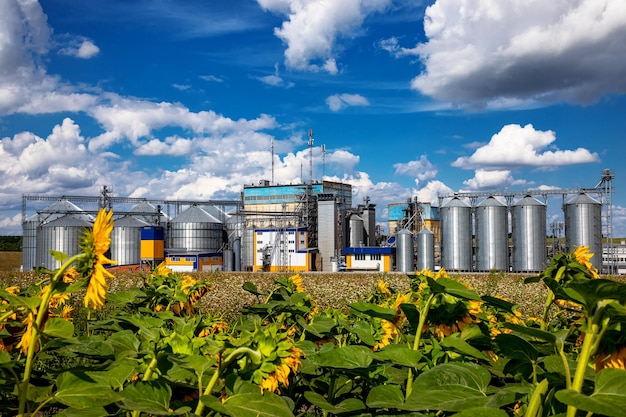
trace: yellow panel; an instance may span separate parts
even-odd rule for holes
[[[140,255],[142,259],[164,259],[164,240],[141,240],[140,245]]]

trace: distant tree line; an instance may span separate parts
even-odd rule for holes
[[[22,236],[0,236],[0,251],[22,251]]]

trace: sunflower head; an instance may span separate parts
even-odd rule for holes
[[[599,278],[598,270],[594,267],[590,260],[595,254],[589,252],[589,246],[580,246],[575,249],[574,253],[574,257],[577,262],[581,265],[587,269],[592,278]]]

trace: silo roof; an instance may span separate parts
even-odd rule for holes
[[[43,225],[42,227],[90,227],[93,225],[86,221],[81,218],[68,214],[61,217]]]
[[[490,196],[477,205],[479,206],[477,207],[492,206],[503,207],[506,205],[505,204],[501,202],[494,197]]]
[[[453,198],[441,207],[467,207],[469,208],[470,206],[459,198],[460,197],[455,197]]]
[[[601,204],[601,203],[584,193],[581,193],[564,204],[567,204],[565,205],[574,204],[597,204],[597,205]]]
[[[64,199],[60,199],[45,209],[44,211],[49,212],[63,212],[65,213],[75,211],[84,211],[82,209],[68,200]]]
[[[523,198],[519,200],[514,204],[515,206],[528,205],[536,205],[545,206],[545,204],[533,197],[529,195],[528,195]]]
[[[433,235],[433,232],[428,229],[424,228],[418,232],[418,235]]]
[[[205,211],[201,208],[197,206],[190,206],[189,208],[170,221],[173,223],[221,223],[220,221],[210,214]]]
[[[142,220],[133,216],[124,216],[122,217],[114,220],[114,227],[142,227],[147,226],[150,224],[149,223]]]

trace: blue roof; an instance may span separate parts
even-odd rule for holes
[[[344,255],[361,254],[373,254],[390,255],[395,253],[396,249],[395,247],[348,247],[344,248]]]

